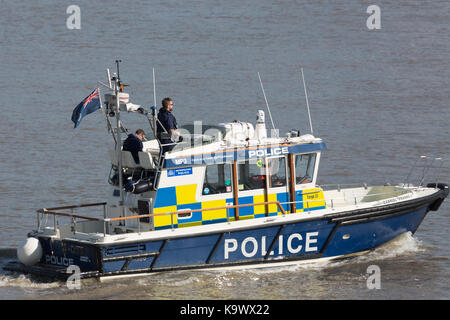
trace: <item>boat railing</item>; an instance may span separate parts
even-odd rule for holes
[[[368,184],[366,183],[352,183],[348,184],[332,184],[320,185],[318,186],[324,190],[328,190],[335,189],[338,191],[339,191],[344,188],[355,187],[364,187],[364,189],[366,189],[368,188]]]
[[[342,196],[334,198],[305,199],[288,202],[270,201],[247,204],[230,205],[219,207],[188,210],[185,209],[171,212],[146,214],[122,217],[106,218],[106,202],[85,204],[50,208],[37,209],[38,231],[41,230],[43,215],[53,215],[53,227],[56,234],[57,232],[57,216],[67,217],[72,220],[72,231],[77,234],[77,219],[82,219],[92,221],[96,221],[103,224],[103,234],[106,235],[107,231],[108,223],[129,220],[136,220],[138,232],[141,233],[140,219],[158,216],[171,216],[171,229],[174,230],[175,226],[174,219],[174,215],[187,214],[198,212],[212,211],[217,210],[226,210],[226,216],[228,224],[231,220],[229,210],[239,208],[261,206],[276,205],[283,216],[287,214],[284,207],[293,204],[302,205],[302,212],[310,213],[318,208],[324,206],[328,208],[335,209],[337,202],[344,200],[345,204],[352,204],[356,205],[361,203],[385,199],[399,196],[409,192],[402,189],[395,189],[388,192],[368,193],[361,195],[352,195],[352,199],[346,199]],[[75,209],[95,206],[103,206],[103,218],[98,218],[87,216],[77,215],[72,212]],[[321,189],[302,193],[302,195],[308,195],[322,193]],[[321,206],[314,205],[320,202],[325,205]],[[61,210],[70,210],[70,212],[58,212]],[[239,220],[239,216],[235,216],[235,220]],[[375,200],[368,200],[368,198],[373,199]],[[345,189],[340,190],[345,192]]]
[[[129,220],[137,220],[138,224],[138,231],[140,234],[140,219],[146,218],[169,215],[171,216],[171,228],[174,229],[174,215],[217,210],[221,210],[225,209],[227,214],[227,221],[230,222],[229,209],[232,209],[245,207],[265,205],[277,205],[281,213],[285,216],[286,212],[279,201],[269,201],[265,202],[255,203],[249,204],[231,205],[220,207],[209,208],[189,210],[181,210],[164,213],[156,213],[122,217],[106,218],[106,202],[99,203],[85,204],[70,206],[49,208],[45,208],[37,210],[38,232],[40,231],[42,218],[41,215],[53,215],[53,225],[54,231],[56,234],[58,225],[56,217],[59,216],[71,218],[72,222],[72,232],[77,233],[76,227],[77,219],[83,219],[91,221],[103,222],[103,234],[106,235],[106,232],[108,223]],[[86,216],[74,215],[72,210],[77,208],[98,206],[102,205],[104,210],[104,219]],[[65,210],[70,209],[71,213],[63,212],[59,212],[54,210]]]
[[[439,180],[440,174],[445,171],[444,169],[448,169],[448,167],[444,167],[444,164],[448,163],[449,159],[445,158],[428,156],[423,155],[418,157],[414,163],[405,179],[404,185],[411,186],[410,181],[418,180],[417,184],[424,187],[425,180],[433,181],[437,184]],[[438,169],[434,171],[435,179],[429,178],[429,175],[433,172],[429,169]]]
[[[101,202],[97,203],[92,203],[76,205],[47,208],[44,208],[37,210],[37,227],[38,227],[37,231],[39,232],[41,228],[41,222],[44,215],[53,215],[53,221],[55,234],[57,230],[57,221],[56,216],[62,216],[71,218],[73,227],[76,233],[76,219],[82,219],[92,221],[100,221],[103,219],[92,217],[73,214],[73,210],[78,208],[82,208],[99,206],[103,206],[103,218],[106,219],[106,208],[107,202]],[[70,212],[57,212],[60,210],[70,210]]]
[[[348,205],[350,204],[355,205],[363,203],[397,197],[398,196],[409,193],[410,191],[403,189],[399,188],[388,192],[367,193],[360,195],[350,194],[352,195],[342,195],[338,197],[333,197],[318,199],[311,199],[286,202],[282,202],[281,205],[299,204],[303,204],[303,211],[309,212],[314,210],[314,206],[311,206],[310,203],[319,202],[325,203],[325,207],[333,209],[336,207],[336,203],[340,201]],[[303,193],[301,194],[304,195],[319,193],[323,190],[314,191]],[[346,193],[344,192],[353,189],[339,189],[338,192]],[[364,188],[368,190],[368,187]]]

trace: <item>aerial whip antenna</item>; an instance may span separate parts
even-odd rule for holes
[[[111,91],[112,89],[111,77],[109,68],[106,69],[108,82],[109,88]]]
[[[155,71],[153,67],[153,89],[154,93],[153,91],[154,95],[153,93],[154,97],[154,106],[156,106],[156,88],[155,75]]]
[[[264,89],[259,72],[258,71],[258,76],[262,90],[264,97],[265,101],[269,114],[269,115],[273,129],[276,130],[274,124],[271,113],[270,109],[266,96]]]
[[[309,105],[307,93],[305,82],[303,70],[303,68],[301,68],[301,71],[303,83],[305,95],[307,107],[308,114],[310,126],[311,134],[313,134],[313,131],[311,118]]]
[[[156,118],[156,86],[155,75],[155,71],[153,67],[153,90],[154,100],[154,104],[151,108],[152,111],[153,131],[155,139],[157,139],[157,130],[156,125],[157,127]]]

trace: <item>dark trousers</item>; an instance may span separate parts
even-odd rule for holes
[[[172,145],[163,146],[163,155],[167,152],[171,151],[175,146],[174,142],[172,140],[168,139],[164,139],[160,140],[160,141],[162,145],[166,144],[170,144]]]

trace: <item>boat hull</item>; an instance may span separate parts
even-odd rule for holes
[[[89,244],[73,241],[39,237],[44,253],[40,263],[34,266],[28,267],[18,262],[9,263],[4,269],[67,279],[72,274],[66,272],[69,265],[79,266],[81,278],[144,274],[174,270],[205,269],[242,266],[275,265],[285,262],[291,262],[325,258],[330,259],[337,259],[361,252],[374,249],[406,232],[414,233],[429,211],[437,208],[432,205],[442,197],[433,196],[397,204],[342,212],[299,221],[289,221],[285,223],[275,223],[268,226],[251,227],[238,230],[225,229],[221,232],[216,232],[148,241],[135,241],[117,244]]]

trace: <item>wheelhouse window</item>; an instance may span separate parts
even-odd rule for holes
[[[230,164],[215,164],[213,165],[208,165],[206,168],[205,177],[202,190],[202,195],[207,195],[225,193],[232,192],[232,173]]]
[[[309,183],[313,181],[313,177],[316,158],[316,153],[311,154],[305,154],[295,155],[295,168],[296,184],[302,184]]]
[[[269,181],[270,181],[269,187],[273,188],[276,187],[281,187],[286,186],[287,181],[286,176],[286,159],[285,157],[281,157],[279,158],[272,158],[268,160],[269,171],[270,173],[270,177]]]
[[[238,164],[238,185],[239,191],[261,189],[265,188],[266,180],[266,170],[265,166],[264,159],[252,159]]]

